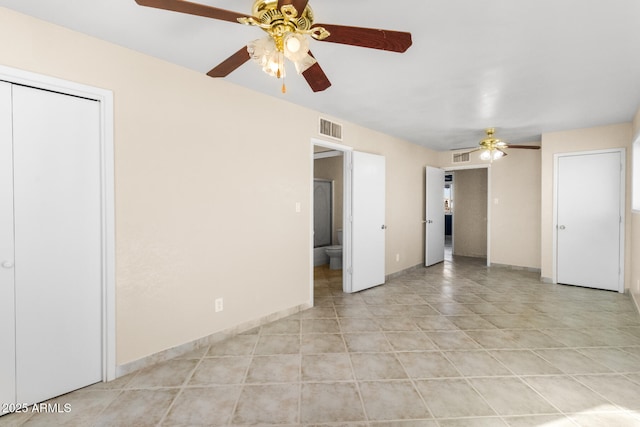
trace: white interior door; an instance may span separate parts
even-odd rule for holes
[[[15,386],[15,331],[14,260],[13,200],[12,129],[11,84],[0,81],[0,338],[0,403],[16,403]],[[0,416],[3,410],[8,408],[0,408]]]
[[[383,284],[385,280],[385,157],[383,156],[359,152],[352,152],[352,254],[351,261],[352,277],[351,292],[355,292]]]
[[[443,203],[444,185],[445,181],[444,176],[444,170],[437,168],[426,166],[426,193],[425,197],[426,203],[425,209],[426,215],[425,234],[425,266],[429,266],[444,261],[444,244],[445,240],[444,233],[444,210]]]
[[[620,290],[621,276],[621,239],[623,199],[620,194],[623,183],[623,173],[622,152],[617,151],[600,153],[557,156],[557,282],[560,283],[612,290]]]
[[[98,102],[14,84],[11,95],[13,163],[12,189],[5,184],[7,171],[2,167],[1,196],[12,191],[13,211],[9,214],[2,208],[0,230],[3,253],[0,257],[11,263],[11,248],[5,249],[7,238],[13,236],[13,268],[2,268],[2,285],[8,284],[13,273],[14,299],[14,316],[1,326],[2,330],[15,328],[14,343],[15,364],[9,367],[4,364],[6,356],[2,356],[2,381],[13,376],[15,397],[13,402],[28,403],[39,402],[99,381],[102,377],[102,273],[100,107]],[[11,154],[3,137],[1,162],[6,162],[5,155]],[[8,304],[2,297],[0,317],[4,318]],[[12,345],[3,333],[1,351]],[[3,289],[2,296],[12,291]],[[0,204],[5,207],[6,198]]]

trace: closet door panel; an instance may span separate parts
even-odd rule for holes
[[[1,339],[0,348],[0,403],[15,403],[15,323],[14,300],[14,244],[13,205],[12,118],[11,95],[11,84],[4,82],[0,82],[0,335]],[[7,408],[0,408],[0,415],[2,410]]]
[[[13,92],[15,237],[16,341],[17,400],[21,402],[38,402],[99,381],[102,377],[101,300],[101,231],[99,103],[91,100],[15,85]]]

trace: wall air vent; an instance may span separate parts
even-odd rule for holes
[[[470,157],[469,152],[466,152],[462,153],[453,153],[452,158],[452,162],[455,163],[461,163],[468,162],[470,161]]]
[[[319,126],[319,134],[338,140],[342,141],[342,125],[325,119],[320,117]]]

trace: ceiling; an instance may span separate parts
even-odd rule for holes
[[[536,142],[542,133],[631,121],[640,103],[640,0],[406,0],[402,3],[378,0],[309,0],[317,22],[412,32],[413,44],[404,55],[311,40],[311,48],[333,85],[326,91],[314,94],[301,76],[288,68],[286,95],[281,94],[279,81],[263,73],[255,63],[247,62],[225,79],[230,82],[319,111],[340,120],[348,121],[438,150],[472,147],[484,136],[483,128],[496,127],[496,136],[511,143]],[[259,28],[139,6],[132,0],[0,0],[0,5],[51,22],[205,73],[250,41],[265,35]],[[249,14],[254,0],[199,0],[204,4]]]

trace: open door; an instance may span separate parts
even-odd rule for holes
[[[353,151],[352,156],[352,226],[351,289],[346,289],[347,292],[355,292],[370,288],[384,283],[385,279],[385,157],[383,156]]]
[[[444,244],[445,240],[444,231],[444,216],[443,197],[445,181],[444,174],[444,170],[437,168],[426,166],[426,193],[425,197],[426,203],[425,210],[426,214],[425,235],[425,266],[430,266],[444,261]]]

